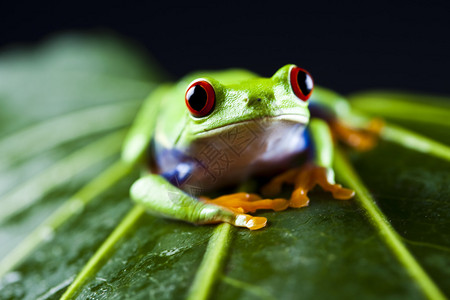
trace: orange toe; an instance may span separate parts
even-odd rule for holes
[[[254,217],[250,215],[244,214],[237,214],[233,225],[241,227],[245,227],[251,230],[257,230],[262,228],[266,226],[268,220],[264,217]]]
[[[350,189],[344,188],[340,185],[336,185],[340,187],[332,191],[333,196],[335,199],[342,200],[347,200],[351,198],[355,195],[355,191],[354,191]]]
[[[309,198],[307,195],[307,190],[306,190],[302,188],[298,188],[292,193],[289,206],[294,208],[298,208],[308,206],[309,204]]]

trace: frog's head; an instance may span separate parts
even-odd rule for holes
[[[191,185],[202,187],[224,185],[245,179],[252,174],[262,174],[268,170],[276,171],[287,168],[307,146],[307,142],[303,135],[305,128],[309,121],[308,101],[313,89],[313,80],[308,72],[294,65],[286,65],[280,69],[270,78],[262,78],[243,70],[231,70],[217,73],[197,74],[177,86],[178,91],[184,83],[185,93],[185,106],[179,122],[171,121],[168,127],[181,126],[179,133],[173,145],[198,164],[199,174],[193,172]],[[174,161],[179,165],[179,160]]]
[[[190,115],[189,125],[190,133],[197,136],[210,136],[241,123],[258,121],[259,120],[267,122],[275,121],[282,121],[298,123],[306,125],[309,120],[308,100],[313,90],[313,79],[307,71],[294,65],[286,65],[280,69],[270,78],[265,78],[234,75],[233,71],[219,78],[203,77],[193,80],[187,87],[185,95],[185,103]],[[239,80],[234,79],[240,76]]]

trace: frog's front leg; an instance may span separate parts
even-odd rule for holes
[[[229,210],[217,205],[201,201],[191,196],[169,183],[166,179],[159,175],[153,174],[149,174],[139,179],[132,185],[130,193],[132,199],[139,204],[144,206],[150,212],[156,214],[197,224],[209,224],[225,222],[241,227],[246,227],[252,230],[260,229],[266,225],[267,219],[262,217],[255,217],[242,213]]]
[[[339,184],[335,184],[334,173],[332,168],[333,158],[333,143],[330,130],[326,122],[319,119],[312,119],[309,126],[310,134],[312,139],[314,155],[312,159],[303,166],[289,170],[273,178],[267,185],[263,187],[262,192],[265,195],[275,195],[280,193],[283,184],[285,183],[294,185],[294,190],[290,198],[289,207],[302,207],[309,205],[309,200],[307,193],[317,185],[319,185],[326,191],[331,192],[334,198],[342,200],[350,199],[354,195],[354,191],[349,189],[344,188]]]

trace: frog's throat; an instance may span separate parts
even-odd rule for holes
[[[225,131],[236,126],[247,124],[257,123],[261,126],[264,126],[265,123],[269,124],[275,122],[284,122],[289,123],[306,125],[309,121],[309,115],[293,114],[281,114],[283,115],[268,116],[246,120],[239,121],[208,129],[203,130],[201,131],[193,132],[193,134],[199,137],[207,137],[211,135],[215,135],[221,131]]]

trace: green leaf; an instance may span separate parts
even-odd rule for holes
[[[96,299],[207,299],[322,299],[375,298],[440,299],[450,294],[450,167],[450,163],[436,153],[447,153],[450,140],[445,116],[450,110],[448,102],[428,97],[426,110],[415,100],[414,95],[392,93],[357,95],[353,97],[355,107],[368,114],[383,115],[388,121],[386,139],[370,152],[338,151],[335,168],[340,182],[357,190],[359,197],[349,201],[338,201],[318,189],[312,193],[310,207],[279,212],[262,212],[270,223],[267,229],[251,231],[226,225],[198,226],[152,216],[132,204],[128,196],[128,188],[139,175],[138,167],[128,166],[118,160],[123,135],[143,99],[166,76],[157,66],[130,43],[103,33],[92,35],[70,34],[53,39],[35,48],[16,48],[0,55],[0,255],[0,299],[55,299],[59,298]],[[442,150],[421,153],[397,144],[414,136],[394,123],[417,132],[416,140]],[[390,99],[383,110],[372,104],[380,99]],[[362,105],[367,97],[371,105]]]

